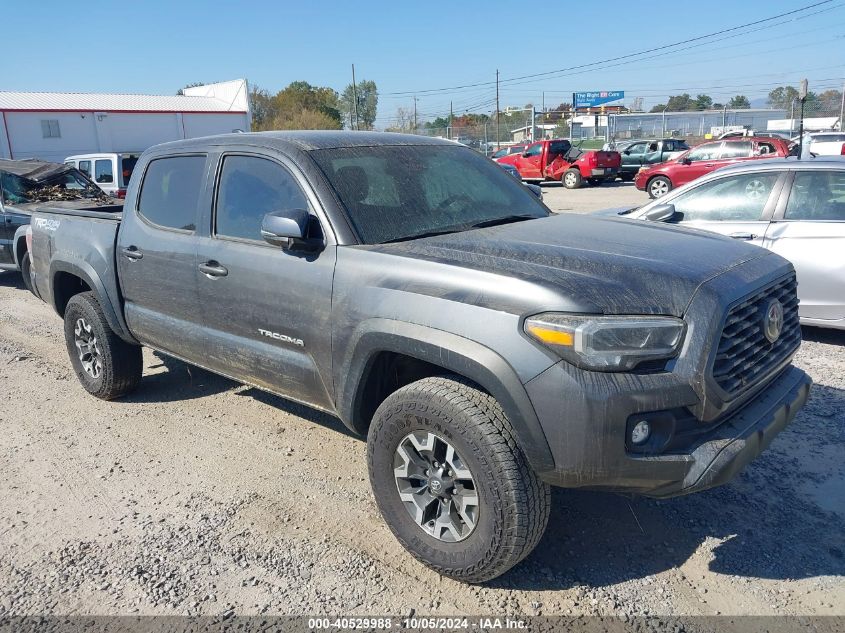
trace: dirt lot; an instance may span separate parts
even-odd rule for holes
[[[549,529],[537,550],[513,571],[486,586],[470,587],[437,576],[406,555],[380,520],[368,487],[363,441],[347,434],[337,420],[149,352],[145,353],[145,376],[140,389],[124,401],[106,403],[87,396],[69,371],[59,318],[22,288],[17,274],[0,276],[0,616],[15,614],[410,614],[632,614],[675,615],[718,614],[845,614],[845,334],[808,330],[797,361],[817,382],[810,404],[766,453],[729,486],[685,498],[660,502],[609,494],[556,490]],[[549,205],[583,210],[639,202],[644,196],[628,185],[572,192],[546,186]]]
[[[614,207],[633,207],[642,205],[650,200],[647,194],[636,189],[633,183],[623,183],[617,180],[609,184],[604,184],[598,187],[587,186],[576,190],[567,190],[558,183],[544,183],[542,186],[544,203],[552,210],[558,212],[574,212],[579,213]]]

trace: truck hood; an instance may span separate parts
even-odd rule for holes
[[[477,271],[498,277],[519,280],[519,285],[489,283],[464,289],[465,300],[508,311],[536,309],[611,314],[658,314],[682,316],[698,287],[707,281],[747,261],[771,255],[768,251],[711,233],[643,221],[561,214],[545,218],[409,241],[364,247],[369,250]],[[454,299],[461,294],[459,275],[432,271],[433,277],[443,279],[444,293]],[[522,296],[498,296],[515,287],[520,287]],[[478,275],[469,275],[469,279],[478,284]]]

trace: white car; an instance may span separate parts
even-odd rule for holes
[[[747,162],[717,170],[636,209],[610,209],[596,212],[601,215],[618,215],[626,218],[659,221],[716,232],[766,248],[790,260],[796,269],[798,279],[799,313],[802,324],[845,330],[845,158],[818,158],[809,160],[781,159]]]
[[[117,198],[125,198],[127,187],[139,155],[127,153],[99,153],[95,154],[76,155],[67,157],[63,162],[73,166],[91,179],[106,193]]]
[[[815,132],[804,134],[804,142],[809,152],[814,155],[819,156],[845,156],[845,132]],[[795,137],[796,143],[799,137]]]

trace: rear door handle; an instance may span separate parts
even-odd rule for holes
[[[204,274],[210,277],[224,277],[228,275],[228,269],[211,259],[210,261],[198,265],[199,270]]]
[[[130,246],[125,248],[121,251],[124,256],[131,260],[136,261],[142,259],[143,253],[134,246]]]
[[[746,240],[746,241],[755,239],[759,236],[749,233],[737,232],[738,233],[733,233],[728,236],[735,239]]]

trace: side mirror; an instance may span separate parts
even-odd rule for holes
[[[525,152],[524,150],[521,154],[522,157],[525,158],[529,157],[529,154],[527,150]]]
[[[631,150],[629,149],[625,149],[623,153],[626,155],[630,155],[631,154]]]
[[[676,212],[674,205],[670,203],[656,205],[644,213],[641,219],[658,222],[666,221],[671,219],[675,216]]]
[[[680,162],[685,165],[690,165],[692,161],[691,161],[689,157],[684,157]]]
[[[310,217],[308,211],[303,209],[289,209],[269,213],[264,216],[261,227],[261,235],[267,243],[284,248],[291,248],[295,241],[301,242],[306,239]]]

